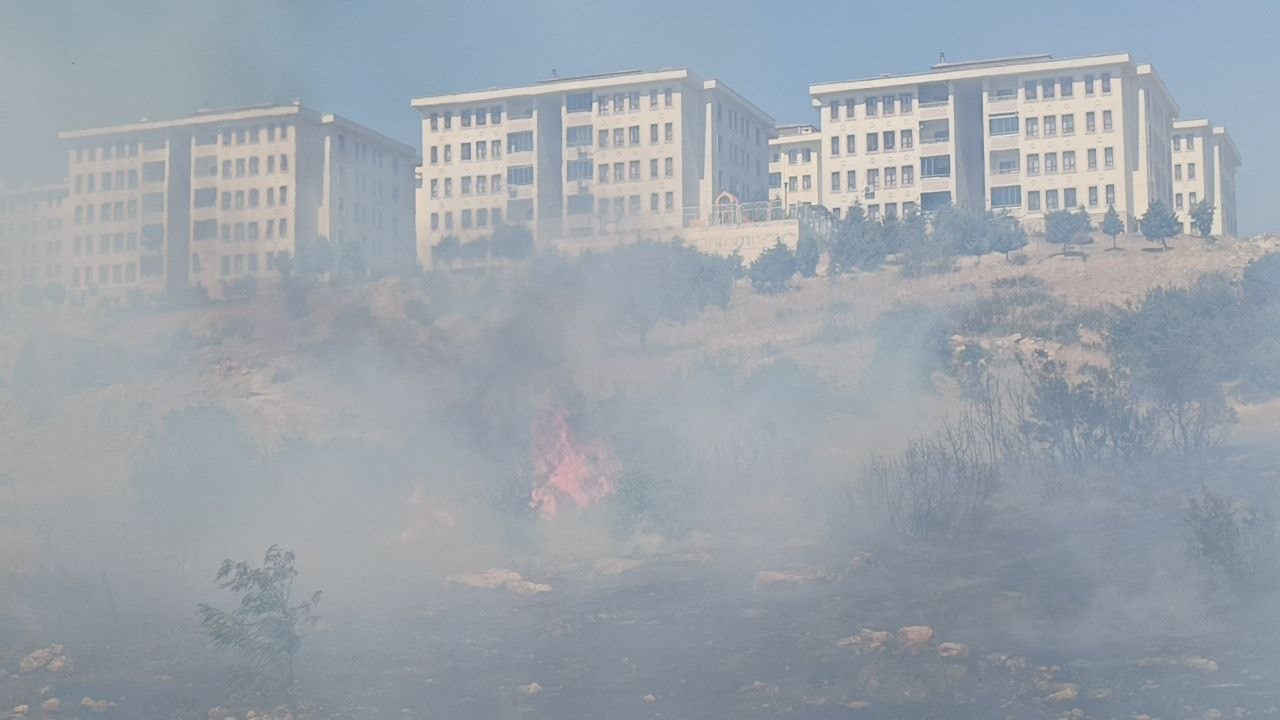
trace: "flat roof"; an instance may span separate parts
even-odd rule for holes
[[[1137,65],[1137,74],[1151,78],[1154,82],[1156,89],[1160,91],[1173,110],[1172,114],[1176,117],[1180,111],[1180,109],[1172,94],[1152,65],[1149,63],[1145,63]]]
[[[421,157],[415,147],[406,144],[368,127],[336,114],[331,113],[321,116],[321,123],[338,125],[351,128],[356,131],[375,137],[381,142],[391,146],[401,153],[412,156],[420,161]]]
[[[769,128],[773,128],[776,122],[771,115],[748,100],[743,97],[722,81],[715,79],[706,79],[703,84],[704,90],[712,90],[721,92],[745,106],[757,115],[758,119],[762,119]]]
[[[144,120],[138,122],[95,128],[66,131],[59,133],[59,138],[64,140],[142,132],[188,126],[228,122],[267,117],[281,117],[312,112],[297,103],[253,106],[222,110],[200,110],[195,113],[177,118],[156,121]]]
[[[1050,72],[1100,66],[1133,64],[1129,53],[1112,53],[1056,59],[1049,56],[1026,56],[941,64],[930,71],[904,74],[883,74],[876,77],[853,80],[818,83],[810,86],[810,95],[815,97],[828,94],[896,87],[932,82],[981,78],[996,75],[1013,75],[1029,72]]]
[[[40,184],[23,186],[0,187],[0,197],[9,197],[21,195],[39,195],[63,193],[68,193],[68,183],[64,180],[59,182],[42,181]]]
[[[1198,118],[1194,119],[1177,119],[1172,122],[1175,129],[1186,129],[1202,127],[1210,130],[1211,123],[1209,119],[1205,118]]]
[[[491,88],[475,91],[466,91],[413,98],[409,104],[414,108],[422,108],[472,103],[481,103],[510,98],[531,97],[548,94],[572,92],[608,87],[667,81],[689,80],[700,83],[701,79],[685,67],[652,71],[628,71],[561,78],[551,78],[528,85],[504,88]]]

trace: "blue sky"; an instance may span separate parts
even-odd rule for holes
[[[1241,232],[1280,230],[1280,204],[1272,199],[1280,188],[1280,53],[1274,47],[1280,2],[1141,1],[997,2],[764,2],[753,0],[531,0],[527,2],[294,1],[188,0],[93,2],[0,0],[0,178],[58,173],[56,132],[60,129],[178,115],[200,108],[302,99],[308,106],[345,115],[418,146],[418,119],[408,106],[410,97],[445,91],[520,84],[548,77],[553,68],[561,75],[685,65],[702,75],[721,78],[782,121],[816,121],[806,93],[809,83],[926,69],[942,51],[952,60],[1042,52],[1065,56],[1125,50],[1156,66],[1188,117],[1206,116],[1228,127],[1245,160],[1238,177]]]

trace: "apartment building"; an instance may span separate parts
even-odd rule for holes
[[[70,239],[67,250],[68,286],[75,294],[112,296],[136,288],[153,295],[199,284],[217,296],[239,278],[277,275],[276,260],[297,252],[298,244],[324,235],[332,241],[340,261],[382,272],[414,265],[413,173],[418,153],[412,148],[335,115],[320,115],[296,103],[219,111],[204,111],[181,118],[65,132],[59,136],[68,143],[69,191],[66,216]]]
[[[1178,107],[1150,65],[1137,65],[1127,53],[1063,59],[1042,55],[957,63],[939,62],[928,72],[813,85],[809,88],[813,105],[820,111],[823,154],[822,202],[835,212],[859,202],[870,217],[890,217],[918,207],[926,211],[950,204],[1004,211],[1023,220],[1028,229],[1042,227],[1044,213],[1083,206],[1099,216],[1113,203],[1132,228],[1152,198],[1172,202],[1171,157],[1166,140]]]
[[[1218,236],[1236,237],[1236,216],[1235,174],[1240,162],[1240,156],[1226,129],[1221,126],[1213,126],[1208,119],[1190,119],[1173,121],[1171,148],[1173,168],[1172,180],[1174,197],[1173,208],[1188,233],[1196,232],[1189,212],[1199,201],[1209,200],[1215,210],[1211,234]]]
[[[678,234],[690,209],[704,214],[725,192],[742,201],[767,199],[767,144],[773,130],[772,118],[717,80],[705,80],[685,68],[554,79],[523,87],[450,94],[414,99],[411,105],[421,113],[424,151],[419,204],[420,219],[419,256],[429,258],[429,249],[449,234],[464,241],[489,235],[497,223],[517,223],[529,226],[538,242],[618,234],[659,238]]]
[[[64,264],[64,210],[68,187],[63,182],[27,187],[0,189],[0,306],[10,305],[17,301],[24,287],[43,292],[55,286],[65,286],[67,279]]]
[[[788,215],[794,215],[800,207],[822,205],[823,166],[822,137],[818,128],[808,124],[780,125],[776,130],[776,137],[769,140],[769,200],[774,204],[786,208]]]

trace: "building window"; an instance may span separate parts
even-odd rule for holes
[[[650,138],[650,143],[655,144],[659,143],[659,127],[657,123],[650,124],[650,130],[649,134]]]
[[[866,135],[865,146],[867,153],[879,152],[879,135],[875,133],[870,133]]]
[[[897,167],[889,167],[884,169],[884,184],[886,188],[893,188],[897,186]]]
[[[884,115],[891,115],[895,113],[895,96],[891,95],[882,96],[881,102],[882,106],[882,111]]]
[[[1181,136],[1177,135],[1173,135],[1173,148],[1176,152],[1181,150]]]
[[[590,112],[592,108],[593,96],[591,92],[575,93],[566,96],[566,113]]]
[[[1175,164],[1173,176],[1175,181],[1179,181],[1182,180],[1182,164]]]
[[[1175,193],[1175,208],[1181,210],[1184,206],[1182,193]]]
[[[1055,81],[1052,79],[1044,79],[1041,84],[1041,94],[1044,99],[1050,99],[1055,97]]]
[[[1064,207],[1072,208],[1077,206],[1077,192],[1075,188],[1065,188],[1063,191],[1063,195]]]
[[[1017,134],[1019,131],[1019,117],[1015,114],[994,116],[989,119],[989,134],[993,136]]]
[[[1034,138],[1038,136],[1039,123],[1038,118],[1030,117],[1025,120],[1025,134],[1027,138]]]
[[[914,95],[911,93],[904,93],[899,95],[899,111],[904,114],[912,112],[914,107]]]
[[[1041,207],[1040,197],[1041,199],[1040,191],[1027,191],[1027,209],[1030,211],[1039,211]]]
[[[605,129],[600,129],[597,134],[597,146],[600,148],[607,148],[609,140],[609,131]]]
[[[460,148],[460,160],[465,162],[472,160],[472,147],[471,143],[461,143]]]
[[[633,160],[628,163],[628,178],[631,180],[637,180],[641,179],[640,162],[639,160]]]
[[[829,105],[829,119],[838,121],[840,112],[840,104],[838,100],[832,100]]]
[[[1091,74],[1086,74],[1084,78],[1085,96],[1093,96],[1095,91],[1094,84],[1094,76]]]
[[[830,139],[830,151],[832,156],[840,156],[840,136],[832,136]]]
[[[1189,192],[1189,202],[1190,206],[1195,206],[1197,203],[1197,192]]]
[[[880,185],[880,171],[877,169],[870,169],[866,171],[866,180],[868,185],[872,188],[878,188]]]
[[[1026,157],[1026,170],[1028,175],[1039,175],[1040,171],[1040,158],[1039,154],[1028,154]]]
[[[1024,84],[1024,99],[1029,101],[1037,99],[1037,94],[1038,87],[1036,81],[1026,81]]]
[[[900,147],[904,150],[912,149],[914,145],[914,135],[913,130],[905,129],[900,132]]]
[[[1066,114],[1061,116],[1061,126],[1063,135],[1073,135],[1075,131],[1074,126],[1074,114]]]
[[[1193,135],[1187,135],[1186,140],[1187,150],[1195,150],[1195,139]]]
[[[1049,174],[1058,172],[1057,153],[1044,153],[1044,173]]]
[[[870,97],[865,99],[865,117],[875,117],[879,115],[879,99],[875,97]]]
[[[1094,147],[1087,150],[1087,170],[1097,170],[1097,151]]]
[[[914,166],[910,165],[905,165],[901,167],[901,181],[903,187],[908,187],[914,185]]]
[[[592,142],[593,134],[593,125],[581,125],[566,128],[566,145],[569,147],[589,146]],[[482,150],[486,147],[485,143],[477,143],[477,149]]]
[[[1105,186],[1105,191],[1106,201],[1108,205],[1114,205],[1115,201],[1115,187],[1112,183]]]
[[[1015,186],[991,187],[991,206],[994,208],[1004,208],[1017,207],[1021,206],[1022,199],[1020,186],[1016,185]]]
[[[630,126],[628,129],[628,133],[629,143],[632,147],[640,144],[640,127],[638,126]]]
[[[674,165],[673,158],[668,157],[664,159],[664,172],[666,177],[673,177],[674,173]]]
[[[466,196],[472,194],[472,185],[473,181],[471,176],[465,176],[461,178],[461,195]],[[359,207],[357,207],[357,212],[359,211]]]
[[[1101,74],[1101,89],[1102,93],[1107,94],[1111,92],[1111,75],[1108,71]]]
[[[508,133],[507,140],[508,153],[525,152],[533,151],[534,145],[533,135],[532,131],[522,131],[518,132]]]
[[[664,126],[664,142],[672,142],[674,134],[673,131],[673,123],[667,122]]]
[[[1060,93],[1061,97],[1066,98],[1073,97],[1073,78],[1069,77],[1060,78],[1059,85]]]
[[[1103,127],[1104,131],[1112,131],[1113,127],[1112,118],[1112,111],[1108,110],[1103,110]]]
[[[1196,168],[1195,163],[1187,163],[1187,176],[1190,181],[1196,179]]]
[[[1054,116],[1045,116],[1043,119],[1043,131],[1045,137],[1049,137],[1056,136],[1057,132],[1057,118]]]
[[[650,160],[650,175],[651,179],[656,179],[659,177],[658,164],[658,158],[654,158]]]
[[[884,131],[882,137],[883,150],[886,152],[890,152],[895,149],[896,135],[895,131]]]
[[[831,188],[832,192],[841,192],[841,176],[839,172],[831,172]]]
[[[1059,209],[1058,190],[1045,190],[1045,201],[1046,209],[1051,211]]]
[[[1074,172],[1076,169],[1076,155],[1075,151],[1064,151],[1062,154],[1063,172]]]
[[[664,92],[664,107],[668,108],[672,107],[673,97],[673,90],[670,88],[665,88],[663,92]]]
[[[1104,150],[1104,166],[1107,168],[1114,168],[1114,152],[1112,147],[1106,147]]]
[[[624,147],[624,128],[615,128],[613,131],[613,143],[615,147]]]
[[[1092,111],[1086,112],[1086,133],[1094,133],[1096,130],[1096,113]]]

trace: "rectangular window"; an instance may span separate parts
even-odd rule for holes
[[[444,178],[444,197],[448,198],[452,197],[453,191],[453,178]]]
[[[1016,135],[1019,131],[1019,117],[1015,114],[1007,114],[1009,115],[992,116],[989,120],[989,134],[993,136],[1002,135]]]
[[[650,125],[649,137],[650,135],[650,143],[655,144],[659,143],[659,127],[657,123],[654,123]]]
[[[484,141],[475,142],[475,156],[476,160],[483,160],[487,159],[487,145]],[[588,133],[587,144],[590,145],[590,138]]]
[[[605,129],[598,130],[597,139],[598,137],[597,144],[599,148],[607,148],[609,139],[609,131]]]
[[[895,113],[895,96],[891,95],[886,95],[881,98],[882,112],[885,115],[891,115]]]
[[[490,187],[492,193],[500,193],[502,189],[502,176],[499,174],[493,174],[490,179]]]
[[[1033,190],[1027,192],[1027,209],[1030,211],[1038,211],[1041,207],[1041,196],[1040,191]]]
[[[1047,175],[1058,172],[1057,153],[1044,153],[1044,170]]]
[[[164,194],[157,192],[155,193],[147,193],[142,196],[142,209],[144,213],[159,213],[164,211]],[[104,211],[103,216],[107,215]]]
[[[1097,170],[1097,150],[1093,148],[1087,149],[1087,170]]]
[[[865,117],[875,117],[879,115],[879,99],[875,97],[870,97],[865,99]]]
[[[1187,163],[1187,177],[1192,180],[1196,178],[1196,168],[1195,163]]]
[[[673,90],[670,88],[664,88],[664,107],[672,107],[673,97]]]
[[[659,177],[658,162],[658,158],[650,159],[650,175],[651,179],[656,179]]]
[[[1077,206],[1077,192],[1075,188],[1067,188],[1063,190],[1063,195],[1064,207],[1073,208]]]
[[[857,192],[856,171],[852,170],[846,171],[846,186],[849,192]]]
[[[1106,94],[1111,92],[1111,75],[1108,71],[1101,74],[1101,89],[1102,93]]]
[[[475,190],[476,194],[486,194],[488,191],[487,187],[488,185],[488,176],[480,175],[475,177]]]
[[[942,177],[949,177],[951,173],[951,159],[949,155],[940,155],[938,156],[921,157],[921,178]]]
[[[195,190],[193,197],[193,206],[196,208],[207,208],[214,207],[217,202],[217,192],[215,188],[200,188]]]
[[[1038,137],[1039,123],[1038,118],[1030,117],[1025,119],[1025,134],[1027,138],[1033,138]]]
[[[1075,151],[1064,151],[1062,154],[1063,172],[1074,172],[1076,169],[1076,155]]]
[[[1175,164],[1173,176],[1174,176],[1174,180],[1178,181],[1182,180],[1182,164]]]
[[[674,193],[671,191],[666,191],[664,197],[664,207],[665,211],[669,212],[674,210]]]
[[[593,96],[591,92],[585,92],[583,93],[574,93],[566,96],[566,113],[590,112],[592,108]]]
[[[461,183],[460,190],[462,196],[467,196],[472,194],[473,180],[471,176],[465,176],[461,178]]]
[[[162,182],[165,178],[165,161],[154,161],[152,162],[147,162],[143,164],[143,182]]]
[[[1106,201],[1108,205],[1114,205],[1115,201],[1115,186],[1112,184],[1107,184],[1105,188]]]
[[[1047,210],[1055,210],[1059,209],[1058,190],[1047,190],[1045,193],[1045,204]]]
[[[1106,147],[1104,150],[1104,166],[1107,168],[1114,168],[1114,152],[1112,147]]]
[[[999,208],[1020,207],[1022,202],[1020,185],[1013,185],[1013,186],[991,187],[991,206],[994,208]]]
[[[289,169],[289,156],[286,154],[280,154],[279,157],[279,168],[281,172],[287,172]]]
[[[593,125],[580,125],[566,128],[566,146],[573,147],[590,146],[593,139]],[[476,148],[481,149],[485,148],[485,143],[478,143]]]
[[[831,173],[831,188],[832,192],[841,192],[841,175],[839,171]]]
[[[568,182],[585,181],[589,181],[594,170],[595,166],[589,158],[585,160],[570,160],[564,169],[564,178],[568,179]]]
[[[657,193],[650,193],[650,209],[651,213],[657,213],[660,211],[659,196]]]
[[[525,165],[523,166],[515,166],[508,168],[507,179],[508,186],[527,186],[533,184],[534,176],[534,170],[532,165]]]
[[[463,209],[461,212],[461,228],[471,228],[473,224],[473,214],[471,209]]]
[[[664,175],[669,178],[674,176],[674,163],[672,157],[668,157],[664,159]]]
[[[902,93],[899,97],[900,112],[904,114],[912,112],[914,107],[914,95],[911,93]]]
[[[1197,205],[1197,193],[1192,191],[1189,195],[1189,202],[1191,206]]]
[[[1094,81],[1094,77],[1091,73],[1084,76],[1084,80],[1085,96],[1093,96],[1095,92]]]
[[[1046,79],[1041,82],[1041,94],[1044,99],[1050,99],[1055,97],[1055,81],[1052,79]]]
[[[1096,132],[1096,114],[1094,111],[1086,112],[1086,133],[1092,133]]]
[[[1074,114],[1065,114],[1061,116],[1061,126],[1063,135],[1072,135],[1075,133],[1074,122]]]
[[[628,106],[630,111],[636,111],[640,110],[640,93],[637,91],[633,91],[628,94]]]
[[[281,218],[278,223],[279,229],[279,236],[283,238],[288,236],[288,218]]]
[[[1037,99],[1037,93],[1038,87],[1036,81],[1026,81],[1024,84],[1024,99],[1028,101]]]
[[[882,135],[882,147],[885,152],[890,152],[895,149],[896,137],[896,133],[893,131],[884,131]]]
[[[629,145],[634,146],[639,145],[641,141],[640,127],[637,125],[628,127],[628,135]]]
[[[878,188],[880,185],[880,171],[877,169],[870,169],[866,171],[866,183],[872,188]]]
[[[914,166],[910,165],[905,165],[901,167],[901,180],[903,187],[908,187],[914,185]]]
[[[288,206],[288,186],[280,186],[278,190],[278,201],[280,206]]]
[[[1173,138],[1173,150],[1177,151],[1181,150],[1181,136],[1175,135]]]
[[[853,120],[855,116],[856,102],[855,98],[848,98],[845,102],[845,116],[847,120]]]
[[[1195,150],[1195,137],[1192,135],[1186,135],[1187,150]]]
[[[452,145],[445,145],[443,148],[443,157],[444,163],[448,164],[452,162]]]
[[[879,152],[879,136],[875,133],[870,133],[866,135],[865,146],[867,153]]]
[[[640,160],[631,160],[628,165],[628,178],[631,180],[637,180],[641,179],[640,164]]]
[[[1056,136],[1057,132],[1057,120],[1056,116],[1045,116],[1043,119],[1043,132],[1045,137],[1049,137]]]
[[[832,136],[830,139],[830,151],[832,156],[840,156],[840,136]]]
[[[1182,193],[1175,193],[1175,208],[1181,210],[1184,206]]]
[[[601,183],[605,183],[609,182],[609,165],[606,163],[601,163],[598,167],[597,174],[597,178]]]
[[[508,153],[525,152],[529,152],[533,150],[534,146],[533,131],[522,131],[518,132],[508,133],[507,138],[507,143]]]
[[[1103,127],[1104,131],[1110,131],[1113,129],[1112,116],[1112,111],[1108,110],[1104,110],[1103,115]]]
[[[1026,157],[1026,170],[1028,175],[1039,175],[1040,171],[1040,158],[1039,154],[1028,154]]]
[[[664,141],[669,142],[673,141],[673,123],[669,122],[664,124]]]
[[[914,131],[909,129],[905,129],[900,131],[900,147],[904,150],[908,150],[914,147]]]
[[[829,105],[829,118],[832,120],[838,120],[840,115],[840,104],[838,100],[832,100]]]
[[[1061,97],[1065,98],[1069,98],[1073,97],[1073,78],[1069,77],[1064,77],[1059,79],[1059,88]]]
[[[614,147],[624,147],[624,128],[615,128],[613,131],[613,141]]]
[[[893,188],[897,186],[897,167],[889,167],[884,169],[884,185],[888,188]]]
[[[490,157],[493,159],[499,159],[501,156],[501,152],[502,144],[501,140],[492,140],[490,144]]]

